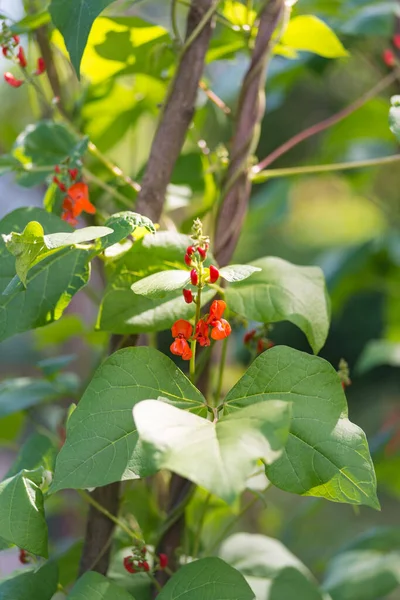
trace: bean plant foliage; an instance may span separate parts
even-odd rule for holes
[[[257,534],[236,534],[220,525],[212,543],[204,534],[204,523],[217,509],[236,520],[243,496],[263,497],[272,486],[291,494],[379,510],[374,469],[365,433],[349,419],[345,392],[349,381],[345,366],[338,370],[318,354],[325,344],[330,324],[330,302],[321,268],[296,264],[268,255],[244,265],[233,259],[253,183],[268,181],[269,172],[255,156],[260,131],[267,66],[276,62],[290,70],[292,61],[344,61],[350,55],[340,37],[339,20],[324,18],[317,2],[298,2],[279,0],[245,2],[226,0],[165,1],[51,0],[48,7],[30,9],[19,23],[3,16],[0,43],[9,66],[4,78],[15,96],[29,91],[41,115],[21,131],[9,153],[0,156],[0,174],[12,173],[20,186],[42,191],[43,207],[16,208],[0,221],[0,341],[31,330],[57,349],[38,365],[37,376],[5,380],[0,387],[0,413],[3,419],[27,418],[30,434],[0,485],[0,543],[3,550],[18,547],[22,568],[0,582],[0,598],[40,600],[149,600],[219,600],[356,599],[362,576],[347,585],[342,561],[362,561],[364,546],[334,558],[322,585],[279,541]],[[68,502],[89,505],[84,542],[62,543],[48,525],[61,503],[67,512]],[[57,345],[77,335],[98,351],[97,366],[83,384],[69,369],[71,359]],[[212,89],[219,64],[234,64],[239,56],[247,65],[230,107]],[[271,342],[271,325],[288,320],[304,334],[310,349],[307,353]],[[136,142],[143,158],[134,166],[114,164],[112,149],[125,132],[141,127]],[[232,387],[226,375],[227,357],[246,348],[251,361]],[[95,323],[74,322],[73,309],[86,292],[96,309]],[[371,582],[375,598],[391,589],[377,561]],[[220,141],[204,138],[208,118],[230,134]],[[397,96],[390,111],[390,126],[395,136],[400,132]],[[49,422],[42,416],[56,404],[57,419]],[[143,123],[153,121],[152,142]]]

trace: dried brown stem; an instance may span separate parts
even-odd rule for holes
[[[385,77],[369,90],[352,103],[335,114],[310,127],[295,135],[273,151],[254,168],[252,172],[256,173],[266,168],[274,162],[280,157],[305,140],[321,132],[326,130],[341,121],[360,108],[367,102],[376,96],[382,91],[394,83],[399,75],[399,71],[394,71]]]
[[[136,207],[137,212],[145,214],[154,221],[159,221],[162,211],[167,187],[170,181],[175,163],[179,156],[189,127],[194,114],[199,83],[203,72],[205,58],[212,32],[212,19],[211,17],[182,55],[172,87],[164,108],[153,142],[149,158],[142,182],[142,189],[138,196]],[[216,4],[214,0],[193,0],[188,17],[186,39],[190,38],[210,9]]]
[[[241,226],[246,212],[251,189],[251,182],[249,176],[249,160],[258,141],[260,123],[264,113],[265,104],[264,91],[267,65],[272,45],[272,36],[284,12],[284,0],[270,0],[264,7],[260,15],[258,31],[250,65],[243,82],[240,97],[235,131],[230,151],[230,162],[222,193],[222,199],[216,226],[215,247],[216,257],[220,265],[226,265],[229,261],[237,244]]]

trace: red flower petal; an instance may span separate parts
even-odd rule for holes
[[[181,319],[174,323],[171,329],[173,338],[177,338],[179,336],[183,336],[183,338],[188,339],[191,337],[193,329],[191,324],[188,321]]]
[[[220,320],[225,310],[227,305],[226,304],[223,300],[215,300],[212,304],[210,309],[210,313],[208,318],[207,320],[207,324],[211,324],[215,320]]]
[[[209,346],[210,344],[209,333],[209,328],[205,321],[201,319],[202,320],[199,320],[196,327],[195,338],[201,346]]]
[[[215,323],[212,329],[211,334],[212,339],[217,340],[221,340],[227,337],[231,334],[231,327],[229,323],[229,322],[224,319],[221,319]]]

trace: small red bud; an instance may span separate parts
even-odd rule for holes
[[[186,250],[186,254],[190,256],[192,256],[195,251],[194,247],[193,246],[189,246]]]
[[[396,61],[394,53],[389,49],[386,49],[383,53],[383,60],[386,65],[387,66],[391,68],[395,66]]]
[[[22,68],[26,68],[27,66],[27,62],[24,50],[22,46],[20,46],[18,50],[17,58],[19,63]]]
[[[55,176],[54,178],[53,176],[53,181],[59,188],[62,192],[67,192],[67,189],[64,183],[63,183]]]
[[[161,553],[160,555],[159,553],[159,563],[160,569],[163,569],[167,567],[168,565],[168,556],[165,554]]]
[[[257,345],[257,354],[261,354],[264,350],[264,341],[261,339],[259,339]]]
[[[61,169],[59,165],[56,165],[54,169],[55,173],[59,174],[61,173]]]
[[[138,567],[142,569],[146,572],[150,571],[150,566],[147,561],[139,561],[138,563]]]
[[[17,35],[16,35],[12,36],[12,37],[14,41],[14,44],[17,45],[20,43],[20,37]]]
[[[19,88],[20,86],[24,84],[24,80],[16,79],[12,73],[6,72],[4,75],[4,79],[8,85],[15,88]]]
[[[133,556],[128,556],[124,558],[123,563],[124,568],[131,574],[136,573],[136,570],[133,564]]]
[[[29,556],[25,550],[21,549],[20,548],[19,555],[19,560],[21,564],[28,564],[30,561]]]
[[[72,180],[75,181],[78,176],[79,172],[80,171],[76,168],[72,169],[69,169],[69,174]]]
[[[215,266],[211,265],[210,265],[209,269],[210,273],[209,279],[210,283],[214,283],[218,280],[219,276],[219,272],[218,270]]]
[[[206,257],[207,253],[207,251],[201,247],[197,247],[199,248],[197,249],[199,254],[203,261]]]
[[[400,49],[400,34],[395,34],[393,37],[393,45],[398,49]]]
[[[190,289],[183,289],[183,294],[185,302],[189,304],[193,302],[193,295]]]
[[[192,269],[192,270],[190,273],[190,277],[192,285],[197,286],[198,284],[198,274],[196,269]]]
[[[244,344],[248,344],[254,337],[256,334],[256,330],[254,329],[245,334],[243,339],[244,343]]]
[[[2,46],[2,52],[3,56],[7,58],[8,56],[8,50],[7,46]]]
[[[40,75],[44,73],[46,70],[46,65],[44,59],[41,57],[39,57],[37,61],[37,68],[34,74],[36,75]]]
[[[147,548],[145,547],[144,546],[141,550],[141,554],[144,556],[145,556],[147,552]]]
[[[186,264],[186,265],[191,266],[191,258],[189,254],[185,254],[184,260]]]

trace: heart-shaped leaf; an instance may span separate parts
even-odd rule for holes
[[[168,469],[196,483],[229,503],[233,502],[239,493],[246,488],[247,480],[254,472],[258,458],[270,464],[279,456],[286,440],[290,418],[290,404],[280,401],[273,401],[247,407],[228,416],[215,423],[165,403],[155,400],[147,400],[136,405],[132,411],[140,439],[143,444],[143,452],[154,465],[156,470]]]
[[[267,476],[274,485],[286,491],[303,495],[323,497],[333,501],[367,505],[373,508],[380,508],[376,493],[376,478],[365,435],[361,429],[348,420],[346,399],[338,375],[331,365],[323,359],[286,347],[280,346],[268,350],[258,357],[239,381],[228,394],[225,400],[225,409],[228,413],[256,403],[279,399],[291,402],[293,411],[289,437],[282,456],[267,468]]]
[[[84,488],[101,486],[116,481],[135,478],[140,474],[145,474],[149,467],[144,460],[138,441],[138,435],[132,419],[132,407],[143,399],[163,397],[174,406],[199,414],[207,415],[205,401],[202,395],[168,357],[152,348],[138,347],[125,349],[115,353],[106,360],[97,371],[67,424],[67,439],[57,458],[52,491],[67,488]]]
[[[323,273],[318,267],[300,267],[278,258],[272,257],[266,257],[256,261],[252,264],[261,269],[261,272],[255,273],[250,280],[231,284],[227,289],[226,294],[227,303],[231,309],[250,320],[266,323],[270,323],[287,320],[298,326],[305,334],[315,354],[319,351],[325,342],[328,333],[330,316],[329,301],[326,291]]]
[[[87,572],[78,580],[67,596],[67,600],[94,600],[98,598],[102,600],[134,600],[132,596],[125,590],[111,581],[106,577],[96,572]]]
[[[181,568],[167,583],[157,597],[160,600],[252,600],[255,596],[243,576],[236,570],[220,559],[215,558],[204,558],[188,564]]]
[[[39,485],[42,483],[43,469],[39,469],[35,471],[22,471],[16,475],[0,483],[0,536],[4,539],[31,553],[41,556],[47,557],[47,526],[44,515],[43,498]]]

